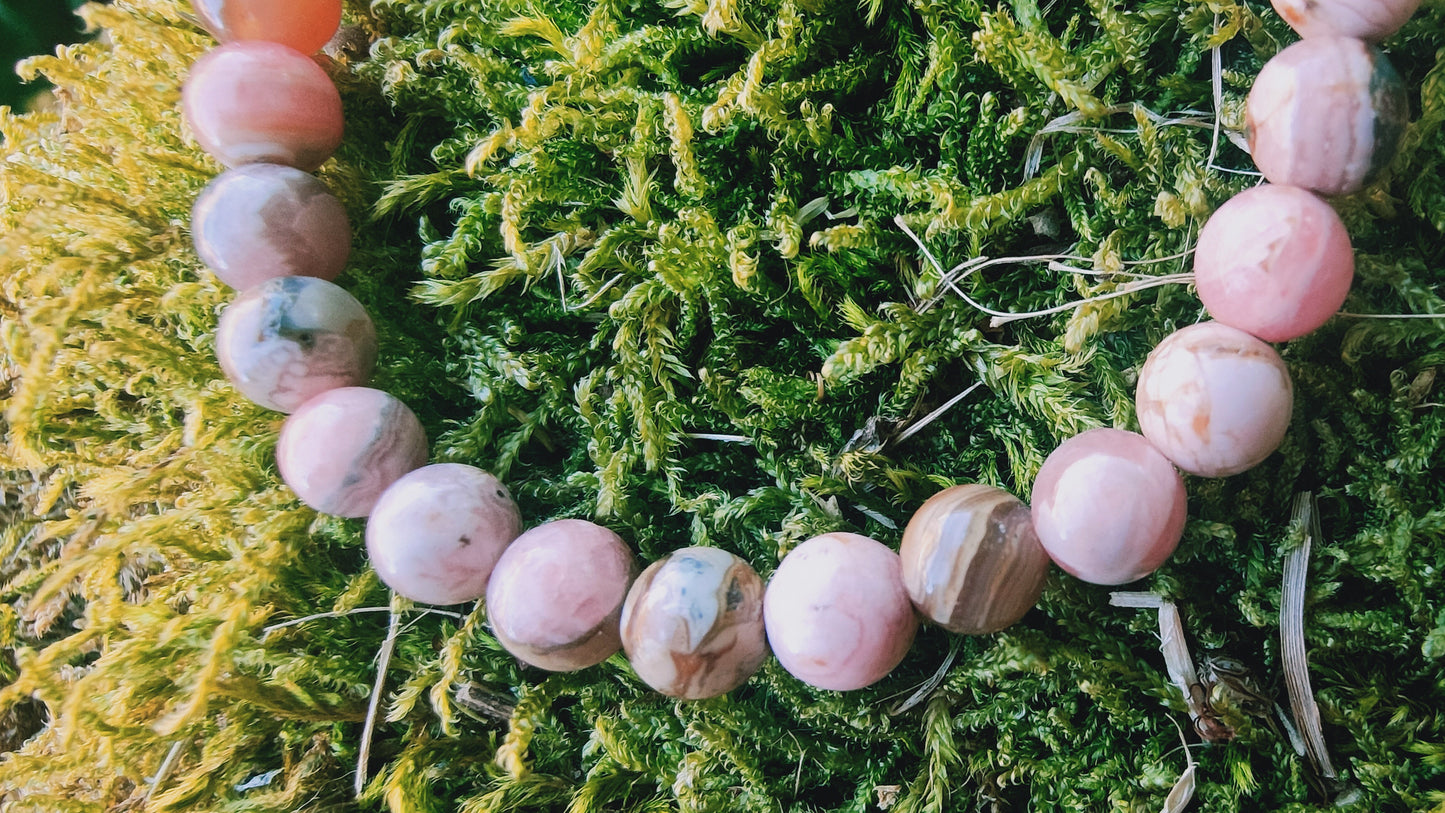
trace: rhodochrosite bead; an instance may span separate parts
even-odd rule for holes
[[[899,556],[876,540],[853,533],[830,533],[810,538],[787,554],[771,578],[764,597],[764,617],[769,643],[782,666],[796,678],[819,688],[844,691],[862,688],[882,679],[904,658],[919,625],[903,584]]]
[[[1155,447],[1183,471],[1200,476],[1219,477],[1241,472],[1258,464],[1278,447],[1288,426],[1292,408],[1292,384],[1285,364],[1271,346],[1240,330],[1217,322],[1206,322],[1180,329],[1155,346],[1141,371],[1136,390],[1136,408],[1142,432]]]
[[[316,177],[291,167],[274,164],[251,164],[227,171],[213,180],[196,200],[192,212],[191,231],[197,254],[222,281],[240,291],[272,278],[284,276],[307,276],[331,280],[342,272],[350,252],[351,230],[344,207]]]
[[[1391,35],[1407,22],[1418,6],[1420,0],[1272,0],[1272,4],[1279,15],[1303,38],[1330,36],[1352,37],[1373,42],[1377,42]]]
[[[923,616],[956,633],[981,634],[996,632],[1016,622],[1035,604],[1042,590],[1050,560],[1035,534],[1029,508],[1008,492],[990,486],[971,484],[953,486],[934,495],[919,508],[907,525],[900,548],[903,582],[913,603]]]
[[[260,41],[231,43],[213,49],[195,62],[183,88],[183,113],[202,148],[228,168],[251,163],[280,163],[310,172],[318,167],[335,151],[342,138],[343,118],[339,93],[323,69],[312,58],[284,45]]]
[[[508,651],[523,662],[552,671],[573,671],[597,664],[621,648],[619,621],[624,600],[636,571],[634,557],[616,533],[590,522],[568,519],[546,523],[525,532],[509,546],[495,566],[486,591],[487,612],[494,634]]]
[[[1270,342],[1285,341],[1314,331],[1338,311],[1347,296],[1353,276],[1354,258],[1348,233],[1333,209],[1319,197],[1299,187],[1265,184],[1245,191],[1228,200],[1209,218],[1200,233],[1194,259],[1195,281],[1200,299],[1214,319]]]
[[[520,513],[507,488],[491,474],[468,465],[445,463],[425,466],[402,476],[383,493],[369,515],[366,531],[368,557],[381,580],[398,593],[415,601],[436,604],[450,604],[475,601],[485,593],[488,579],[498,558],[521,531]]]
[[[192,0],[193,9],[207,29],[221,42],[261,40],[279,43],[307,54],[316,52],[332,38],[339,27],[342,11],[342,0]]]
[[[650,565],[632,585],[622,611],[620,626],[623,646],[635,671],[649,686],[666,695],[687,699],[700,699],[720,695],[745,683],[764,661],[768,651],[762,613],[764,585],[752,567],[737,556],[717,548],[695,547],[676,551]]]
[[[1379,50],[1355,38],[1321,37],[1299,41],[1278,53],[1262,68],[1247,98],[1246,118],[1252,158],[1270,183],[1298,186],[1330,196],[1358,191],[1375,173],[1393,160],[1407,117],[1407,95],[1402,81]]]
[[[1084,581],[1106,585],[1122,584],[1142,578],[1157,569],[1177,547],[1186,518],[1186,501],[1183,480],[1170,462],[1140,434],[1107,428],[1087,431],[1064,442],[1048,456],[1036,477],[1032,497],[1034,528],[1046,552],[1061,568]]]
[[[383,491],[404,474],[425,464],[428,452],[424,430],[413,412],[394,396],[371,388],[350,387],[331,390],[309,400],[287,419],[280,434],[276,455],[282,478],[303,502],[321,512],[344,517],[366,517]]]
[[[278,277],[247,290],[235,298],[221,316],[216,337],[216,351],[223,371],[242,394],[261,406],[289,413],[317,394],[328,390],[364,384],[374,368],[378,349],[373,323],[363,306],[348,293],[332,283],[309,277]]]

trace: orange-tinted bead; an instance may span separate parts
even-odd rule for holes
[[[339,28],[342,12],[342,0],[191,0],[194,10],[208,30],[222,43],[242,41],[267,41],[282,44],[307,54],[315,53],[331,39]]]

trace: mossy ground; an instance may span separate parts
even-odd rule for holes
[[[377,384],[410,402],[434,438],[434,459],[479,464],[509,481],[529,522],[586,516],[619,531],[645,560],[690,543],[736,550],[766,576],[794,544],[819,531],[856,530],[895,545],[909,513],[944,484],[982,480],[1027,496],[1034,472],[1059,441],[1094,425],[1133,427],[1132,381],[1150,347],[1176,327],[1204,318],[1193,292],[1178,284],[1000,327],[963,301],[894,220],[900,216],[945,266],[977,257],[1064,251],[1103,271],[1187,250],[1208,212],[1251,182],[1248,157],[1214,131],[1209,47],[1223,49],[1221,126],[1239,129],[1243,94],[1263,61],[1294,38],[1267,7],[1219,0],[825,3],[814,0],[382,0],[348,10],[370,48],[338,64],[350,135],[322,173],[358,222],[354,258],[341,282],[372,310],[384,344]],[[210,43],[173,0],[120,0],[86,12],[104,36],[32,64],[58,87],[53,111],[0,117],[7,160],[0,168],[0,571],[7,603],[0,605],[0,797],[8,811],[969,810],[1157,811],[1186,762],[1178,728],[1189,720],[1163,669],[1152,615],[1109,607],[1108,592],[1054,572],[1038,608],[1006,633],[963,640],[927,629],[900,668],[877,686],[847,695],[808,689],[771,662],[748,685],[719,700],[680,704],[645,689],[621,657],[569,676],[523,669],[490,638],[481,608],[431,615],[391,598],[365,565],[359,522],[315,516],[280,485],[271,457],[280,418],[241,401],[211,356],[216,315],[230,295],[198,265],[185,230],[191,200],[218,169],[184,134],[176,104],[184,68]],[[1300,536],[1288,521],[1295,492],[1318,493],[1326,537],[1314,546],[1305,625],[1315,688],[1340,781],[1321,782],[1267,710],[1219,697],[1237,739],[1205,747],[1190,733],[1201,810],[1445,810],[1445,484],[1438,459],[1445,420],[1435,376],[1445,351],[1437,320],[1341,318],[1282,349],[1296,383],[1296,416],[1281,452],[1244,476],[1189,482],[1190,523],[1175,559],[1142,584],[1179,604],[1195,652],[1246,664],[1259,694],[1285,701],[1277,635],[1283,557]],[[1360,256],[1349,312],[1440,314],[1445,138],[1442,10],[1433,3],[1385,45],[1411,89],[1413,119],[1402,154],[1369,190],[1337,202]],[[1117,289],[1121,277],[1081,277],[1036,263],[994,267],[957,284],[973,297],[1009,312],[1042,308]],[[387,607],[401,619],[362,797],[350,789],[388,614],[348,610]],[[918,706],[894,709],[957,650],[951,668]],[[901,432],[977,381],[984,385],[916,434]],[[1178,257],[1144,267],[1155,274],[1189,270]],[[337,614],[266,633],[267,626],[319,613]],[[1074,128],[1041,133],[1070,113]]]

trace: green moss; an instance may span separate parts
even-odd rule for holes
[[[345,283],[374,313],[385,348],[376,383],[412,403],[434,437],[434,458],[475,463],[507,478],[530,524],[562,516],[592,517],[620,532],[646,560],[695,542],[733,549],[767,575],[791,546],[820,531],[851,529],[895,544],[911,510],[946,483],[983,480],[1026,496],[1035,471],[1060,440],[1094,425],[1132,425],[1131,382],[1150,347],[1203,312],[1186,287],[1164,287],[1037,319],[993,325],[953,289],[1006,312],[1048,308],[1119,285],[1034,264],[994,265],[958,281],[941,272],[974,257],[1067,251],[1104,270],[1179,254],[1211,209],[1247,184],[1248,157],[1195,123],[1212,106],[1208,46],[1224,47],[1224,124],[1238,127],[1241,97],[1264,58],[1293,38],[1268,8],[1228,3],[829,4],[798,0],[696,1],[379,0],[350,14],[374,40],[369,57],[337,72],[351,126],[345,146],[322,173],[362,225]],[[362,798],[349,791],[386,622],[387,594],[364,563],[360,523],[315,516],[279,483],[271,457],[279,421],[231,392],[210,354],[216,314],[230,294],[200,268],[184,232],[191,199],[218,169],[182,135],[177,73],[209,44],[173,0],[132,0],[85,11],[107,37],[31,64],[61,89],[56,111],[0,117],[7,159],[0,171],[1,572],[8,609],[0,618],[2,797],[15,810],[192,810],[1158,810],[1185,762],[1174,723],[1188,718],[1163,669],[1152,617],[1107,606],[1107,592],[1055,573],[1037,609],[1004,634],[964,640],[926,629],[901,667],[877,686],[845,695],[807,688],[772,663],[726,698],[687,705],[647,691],[620,656],[575,675],[524,670],[490,637],[480,608],[456,620],[404,606]],[[1443,805],[1445,550],[1437,374],[1445,349],[1435,320],[1340,319],[1283,349],[1296,383],[1296,415],[1282,451],[1243,476],[1189,482],[1191,519],[1178,555],[1145,584],[1178,602],[1197,651],[1246,663],[1259,692],[1284,704],[1276,630],[1292,494],[1317,491],[1328,537],[1315,550],[1306,623],[1313,678],[1341,783],[1321,783],[1275,722],[1226,706],[1240,733],[1234,743],[1195,748],[1200,809],[1316,810],[1340,800],[1377,812]],[[1376,187],[1339,203],[1361,258],[1347,311],[1440,313],[1441,17],[1428,8],[1387,44],[1419,110],[1401,155]],[[984,385],[915,435],[900,432],[978,380]],[[957,658],[920,705],[895,710],[955,650]],[[340,613],[268,633],[267,625],[324,612]],[[944,268],[934,267],[894,218],[912,229]],[[1177,257],[1148,267],[1161,274],[1188,270]],[[1066,114],[1078,127],[1040,134]]]

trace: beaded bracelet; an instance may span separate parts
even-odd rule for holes
[[[1221,205],[1200,232],[1194,263],[1199,297],[1214,319],[1175,331],[1150,353],[1139,376],[1135,401],[1142,434],[1099,428],[1069,439],[1049,455],[1034,481],[1032,509],[1004,491],[984,485],[956,485],[927,500],[907,523],[899,553],[861,534],[831,533],[809,539],[786,554],[767,586],[744,560],[717,548],[678,549],[639,573],[634,556],[617,534],[592,522],[562,519],[526,530],[507,488],[489,473],[459,464],[430,464],[422,425],[404,403],[365,386],[378,355],[375,331],[362,305],[331,281],[345,265],[351,231],[342,207],[310,173],[341,143],[340,95],[311,56],[340,25],[340,0],[193,0],[202,22],[224,43],[197,62],[182,94],[185,116],[202,147],[231,169],[213,181],[196,201],[191,229],[198,253],[222,281],[242,291],[221,316],[216,344],[223,370],[240,392],[262,406],[289,413],[276,448],[282,477],[302,501],[321,512],[367,519],[367,551],[380,579],[402,596],[424,603],[455,604],[484,598],[493,632],[506,649],[525,663],[553,671],[586,668],[624,648],[639,678],[666,695],[691,699],[717,696],[745,683],[771,650],[786,670],[810,685],[833,690],[859,689],[884,677],[904,658],[922,617],[963,635],[993,633],[1017,621],[1037,602],[1050,561],[1084,581],[1114,586],[1146,577],[1165,562],[1181,539],[1187,511],[1182,471],[1201,477],[1225,477],[1258,465],[1282,443],[1292,408],[1292,386],[1285,364],[1268,342],[1288,341],[1316,329],[1341,308],[1353,275],[1353,253],[1344,226],[1330,205],[1317,196],[1356,192],[1392,158],[1408,107],[1402,82],[1372,45],[1407,21],[1417,2],[1274,1],[1280,13],[1305,39],[1281,51],[1260,73],[1246,103],[1251,153],[1269,182]]]

